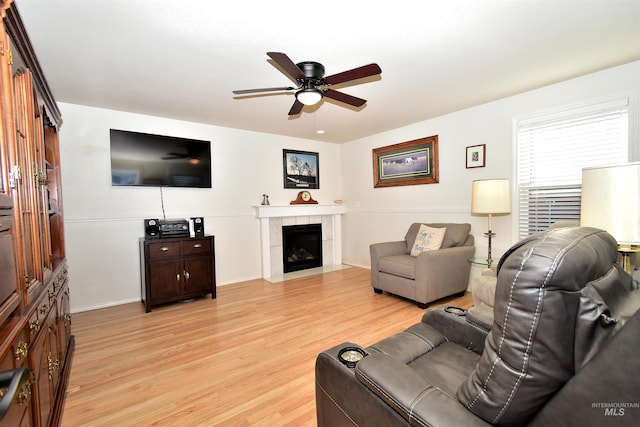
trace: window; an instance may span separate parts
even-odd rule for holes
[[[548,115],[527,118],[516,122],[517,154],[517,188],[519,212],[519,239],[544,229],[558,221],[579,220],[582,171],[583,167],[629,162],[629,100],[624,98]]]

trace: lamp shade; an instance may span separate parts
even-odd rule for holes
[[[619,244],[640,245],[640,162],[631,163],[609,166],[584,168],[582,172],[582,189],[580,222],[582,226],[588,226],[603,229],[610,233]]]
[[[472,184],[472,195],[471,214],[507,214],[511,212],[510,184],[508,179],[489,179],[485,180],[474,180]]]

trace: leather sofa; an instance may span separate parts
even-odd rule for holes
[[[415,301],[420,308],[426,308],[428,303],[451,295],[464,293],[468,287],[471,265],[469,260],[475,254],[474,236],[470,234],[470,223],[441,223],[424,225],[437,229],[446,229],[440,248],[422,252],[416,256],[411,255],[412,247],[422,223],[413,223],[409,228],[403,240],[370,244],[371,274],[371,285],[376,293],[388,292]]]
[[[555,426],[636,426],[640,417],[640,382],[637,375],[640,370],[640,291],[636,282],[616,264],[617,244],[607,232],[593,228],[576,227],[549,230],[523,239],[506,252],[498,264],[493,324],[489,332],[442,308],[426,310],[421,322],[365,348],[349,342],[340,344],[319,354],[316,360],[316,401],[318,426]],[[338,360],[339,352],[346,347],[360,348],[366,355],[350,367]]]

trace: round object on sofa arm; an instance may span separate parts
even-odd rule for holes
[[[346,347],[341,349],[338,355],[338,359],[349,368],[354,368],[358,362],[368,354],[364,350],[358,347]]]
[[[458,307],[454,306],[447,306],[445,309],[446,312],[458,316],[466,316],[466,313],[468,311],[463,308]]]

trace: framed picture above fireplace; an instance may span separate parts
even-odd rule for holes
[[[319,189],[319,154],[315,152],[299,151],[295,150],[283,149],[283,167],[284,189],[299,189]]]

